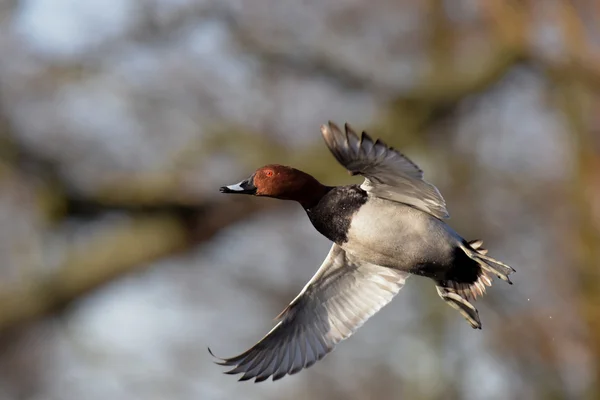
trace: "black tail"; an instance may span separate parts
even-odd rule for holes
[[[509,277],[515,270],[511,267],[486,255],[488,250],[482,247],[484,241],[478,240],[474,240],[463,244],[461,248],[471,261],[475,261],[476,265],[473,265],[476,276],[469,279],[458,279],[452,280],[452,277],[447,281],[445,286],[454,290],[465,299],[474,299],[484,294],[487,288],[493,284],[488,274],[494,275],[512,285]],[[465,269],[464,265],[458,265],[459,268]]]
[[[487,256],[487,250],[482,247],[483,242],[480,240],[475,240],[467,243],[467,246],[462,246],[462,248],[468,256],[479,264],[484,271],[488,272],[509,283],[512,284],[508,276],[516,271],[513,268],[499,261]]]
[[[491,286],[492,282],[488,274],[492,274],[512,284],[508,276],[516,270],[486,255],[488,251],[482,247],[483,243],[480,239],[462,244],[457,252],[455,262],[455,268],[448,272],[445,279],[439,282],[437,287],[438,293],[448,304],[459,311],[467,320],[473,328],[482,328],[476,308],[468,300],[477,298],[485,293],[487,287]]]

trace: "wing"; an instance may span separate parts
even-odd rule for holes
[[[363,323],[389,302],[402,287],[408,274],[372,264],[363,263],[349,257],[343,249],[334,243],[330,252],[317,272],[298,295],[278,317],[279,322],[264,338],[251,348],[238,356],[222,360],[221,365],[235,367],[225,373],[232,374],[244,373],[240,380],[255,379],[256,383],[265,380],[272,376],[276,380],[309,367],[333,350],[336,344],[352,335]]]
[[[329,126],[323,125],[321,131],[327,145],[337,160],[354,175],[359,174],[366,178],[361,187],[374,196],[407,204],[429,213],[440,219],[449,217],[444,200],[436,187],[424,180],[422,170],[408,158],[380,140],[373,141],[367,133],[363,132],[360,138],[347,123],[344,134],[334,123],[329,122]]]

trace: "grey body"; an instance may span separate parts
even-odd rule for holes
[[[451,267],[456,250],[463,240],[455,231],[442,221],[422,211],[410,206],[368,195],[368,200],[354,215],[347,235],[348,241],[340,244],[343,249],[366,262],[399,270],[424,275],[430,275],[422,272],[441,272]]]

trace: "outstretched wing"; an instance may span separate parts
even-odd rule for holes
[[[361,262],[347,255],[339,245],[334,244],[320,268],[299,294],[279,316],[279,322],[264,338],[251,348],[238,356],[222,360],[221,365],[235,367],[225,373],[232,374],[244,373],[240,380],[255,379],[256,383],[265,380],[272,376],[276,380],[309,367],[333,350],[336,344],[352,335],[363,323],[387,304],[402,287],[408,274],[388,268]]]
[[[423,179],[423,172],[418,166],[405,156],[380,140],[373,141],[367,133],[363,132],[360,138],[347,123],[343,132],[333,123],[329,121],[329,125],[323,125],[320,129],[328,147],[337,160],[354,175],[359,174],[366,178],[361,187],[374,196],[410,205],[431,214],[440,219],[449,217],[444,200],[437,188]]]

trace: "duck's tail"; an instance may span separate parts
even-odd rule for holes
[[[488,287],[492,285],[492,280],[490,275],[494,275],[512,285],[509,277],[515,270],[509,266],[486,255],[488,250],[482,247],[483,241],[479,240],[475,240],[470,242],[461,243],[458,257],[456,263],[456,268],[449,271],[446,278],[443,282],[443,286],[467,300],[474,299],[483,295]]]
[[[467,243],[469,246],[462,246],[466,254],[480,265],[484,273],[488,272],[493,275],[495,275],[500,279],[512,284],[509,275],[515,272],[515,269],[491,257],[487,256],[487,250],[482,247],[483,241],[479,240],[475,240]]]
[[[473,240],[461,246],[466,255],[477,263],[481,269],[478,273],[478,277],[476,281],[472,283],[468,283],[451,281],[447,281],[447,287],[452,289],[462,297],[468,300],[482,296],[485,292],[487,287],[492,286],[492,280],[488,274],[494,275],[512,285],[509,275],[516,271],[513,268],[486,255],[488,250],[482,247],[484,241],[480,240]]]
[[[470,280],[466,279],[449,279],[442,282],[437,287],[439,295],[451,306],[459,311],[467,320],[473,328],[481,328],[481,323],[479,319],[477,310],[469,301],[483,295],[488,287],[492,285],[492,280],[489,275],[494,275],[512,285],[509,275],[516,271],[509,266],[488,256],[486,249],[482,247],[483,243],[481,240],[475,240],[470,242],[466,242],[460,246],[469,259],[475,261],[476,265],[469,263],[459,263],[460,267],[463,272],[468,264],[473,266],[467,269],[476,274],[476,280],[474,274]]]

